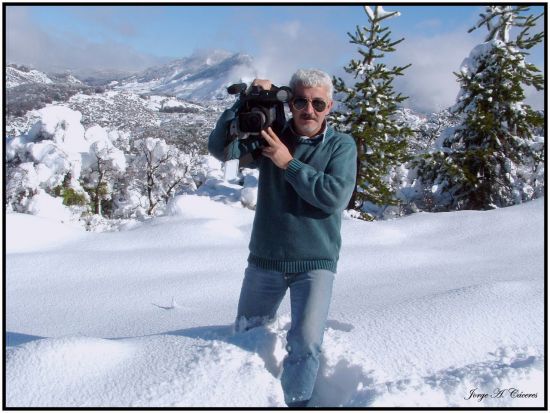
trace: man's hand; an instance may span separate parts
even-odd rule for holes
[[[262,150],[262,154],[272,160],[273,163],[278,167],[282,169],[286,169],[288,165],[293,158],[286,146],[273,131],[270,126],[267,130],[262,130],[261,134],[268,144],[269,145]]]
[[[270,80],[264,79],[257,79],[257,78],[253,80],[252,85],[253,86],[259,86],[263,89],[267,91],[269,91],[270,90],[272,86],[272,82]]]

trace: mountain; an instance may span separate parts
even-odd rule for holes
[[[21,66],[11,64],[6,67],[6,87],[11,88],[26,84],[52,84],[56,83],[61,84],[70,84],[81,85],[84,83],[68,72],[60,73],[49,73],[47,74],[41,71],[21,65]]]
[[[180,59],[175,60],[167,64],[149,69],[116,82],[111,82],[114,90],[125,90],[141,94],[171,95],[180,98],[194,101],[215,100],[220,100],[227,97],[226,87],[233,83],[241,81],[250,82],[256,75],[257,71],[254,66],[253,59],[249,55],[218,50],[207,54],[203,53]]]
[[[229,52],[222,50],[216,50],[205,52],[199,52],[192,55],[150,68],[138,73],[133,74],[114,72],[98,72],[88,76],[84,76],[75,72],[48,74],[22,66],[10,65],[6,68],[6,88],[12,88],[22,85],[73,85],[100,86],[117,91],[124,91],[142,95],[166,95],[197,102],[226,100],[228,97],[226,89],[231,84],[243,81],[249,83],[258,75],[252,57],[246,54]]]
[[[156,136],[187,150],[200,146],[200,151],[206,152],[206,139],[222,109],[234,102],[234,97],[227,95],[224,82],[231,83],[234,73],[250,71],[252,59],[248,56],[219,51],[180,59],[167,64],[146,70],[137,75],[97,72],[89,78],[84,78],[77,72],[47,73],[10,63],[6,68],[6,132],[8,136],[18,136],[27,132],[38,119],[34,110],[43,108],[48,105],[62,105],[81,113],[83,127],[88,128],[97,125],[107,128],[131,132],[133,137]],[[181,97],[175,98],[174,95],[191,97],[195,103]]]
[[[7,88],[15,87],[23,84],[30,83],[36,83],[51,84],[55,82],[46,74],[37,70],[22,66],[10,65],[6,67],[6,78],[5,80]]]

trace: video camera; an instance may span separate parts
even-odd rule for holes
[[[232,95],[240,94],[240,106],[237,112],[237,117],[230,123],[230,136],[234,139],[245,139],[249,137],[260,137],[261,131],[266,129],[271,126],[276,133],[280,133],[286,122],[284,108],[284,103],[289,102],[292,98],[292,92],[290,88],[285,86],[280,87],[272,86],[270,90],[265,90],[259,86],[250,86],[248,89],[246,83],[232,84],[227,88],[227,92]]]

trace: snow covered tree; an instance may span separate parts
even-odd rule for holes
[[[346,72],[353,75],[357,82],[351,87],[347,87],[342,78],[333,78],[335,91],[344,97],[341,101],[343,108],[333,112],[331,118],[338,128],[354,137],[358,150],[358,163],[356,185],[348,209],[361,208],[366,201],[377,206],[394,205],[398,202],[394,197],[393,179],[389,178],[393,169],[397,168],[407,160],[407,137],[413,133],[406,125],[396,119],[398,104],[404,101],[407,97],[395,93],[392,83],[396,76],[401,76],[410,65],[389,68],[379,61],[388,53],[395,51],[395,46],[404,40],[391,41],[389,28],[380,26],[383,21],[399,14],[398,12],[387,12],[379,5],[373,10],[368,6],[364,6],[371,24],[363,27],[357,26],[355,34],[348,33],[351,44],[358,44],[359,60],[352,59],[345,68]],[[367,213],[366,218],[373,219]]]
[[[544,124],[543,116],[524,103],[524,86],[532,86],[538,90],[543,90],[544,79],[535,66],[525,61],[526,51],[542,41],[543,33],[531,35],[529,31],[540,16],[527,15],[529,8],[525,6],[499,6],[486,6],[479,21],[469,32],[485,25],[489,32],[484,43],[475,47],[462,65],[460,73],[456,74],[461,87],[457,102],[452,111],[462,116],[462,122],[443,143],[442,147],[425,157],[419,165],[419,170],[424,180],[432,183],[450,209],[488,209],[512,205],[532,198],[536,192],[534,188],[542,184],[536,180],[544,179],[539,170],[544,161],[544,152],[542,143],[537,141],[533,132]],[[515,39],[511,39],[510,33],[512,26],[521,29]]]
[[[89,194],[92,202],[93,213],[103,216],[105,202],[111,199],[113,195],[114,185],[117,179],[125,172],[126,166],[126,160],[123,152],[115,147],[109,141],[101,140],[93,143],[90,147],[90,153],[85,156],[86,164],[81,173],[83,186]]]
[[[134,142],[134,149],[138,152],[132,161],[132,169],[135,177],[134,186],[137,187],[145,201],[145,206],[147,215],[153,215],[155,210],[159,204],[166,204],[184,182],[189,168],[190,162],[189,156],[183,153],[173,146],[168,144],[162,139],[149,137]]]
[[[460,118],[457,114],[452,112],[448,109],[445,109],[439,112],[431,113],[427,118],[415,131],[417,133],[414,140],[410,144],[413,153],[417,154],[429,152],[436,144],[441,137],[447,133],[452,128],[456,127],[460,122]]]

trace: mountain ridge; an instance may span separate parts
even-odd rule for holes
[[[68,70],[62,73],[51,73],[13,64],[6,65],[6,87],[10,88],[24,84],[30,84],[79,83],[94,86],[101,85],[108,89],[119,91],[127,91],[142,95],[164,95],[192,101],[217,100],[224,100],[227,96],[226,89],[230,84],[243,81],[250,82],[257,76],[257,70],[254,64],[254,58],[247,54],[222,50],[196,52],[190,56],[175,59],[163,64],[156,65],[136,73],[123,73],[98,72],[96,76],[89,75],[83,76]]]
[[[224,99],[227,95],[226,89],[230,84],[241,81],[250,81],[257,75],[257,70],[254,66],[254,59],[249,55],[241,53],[232,53],[224,51],[216,51],[211,54],[203,55],[195,55],[175,60],[167,64],[147,69],[142,72],[118,81],[112,85],[114,90],[125,90],[148,95],[167,95],[192,101],[215,100]]]

